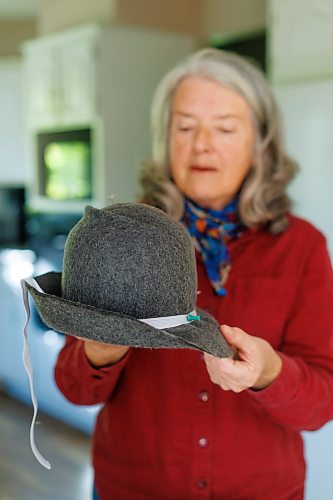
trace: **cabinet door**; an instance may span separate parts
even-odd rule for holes
[[[60,92],[61,98],[61,115],[63,124],[78,124],[88,122],[94,118],[95,110],[95,53],[96,55],[94,40],[82,40],[60,48],[59,53],[59,73],[61,76],[61,88]]]
[[[57,62],[57,54],[55,50],[43,50],[28,54],[25,59],[24,67],[25,69],[25,80],[27,111],[27,118],[29,125],[34,127],[53,126],[57,121],[60,110],[59,107],[60,102],[59,95],[58,75],[56,70]]]
[[[272,64],[272,77],[275,82],[282,82],[326,77],[333,75],[333,33],[332,29],[333,17],[333,7],[332,0],[269,0],[271,35],[270,48]]]

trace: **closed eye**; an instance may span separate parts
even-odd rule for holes
[[[178,127],[178,131],[179,131],[185,132],[190,131],[194,129],[191,127]]]
[[[230,132],[230,134],[235,132],[235,129],[231,129],[223,127],[217,127],[217,129],[220,133],[221,132],[229,134]]]

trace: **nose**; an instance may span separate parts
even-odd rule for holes
[[[196,153],[201,153],[210,151],[212,147],[212,139],[210,131],[205,127],[201,127],[197,129],[197,130],[194,137],[193,148]]]

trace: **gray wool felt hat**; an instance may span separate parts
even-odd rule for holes
[[[185,228],[159,209],[140,203],[123,203],[113,205],[99,210],[87,205],[84,215],[70,232],[66,241],[62,273],[51,272],[25,281],[25,285],[32,296],[40,316],[49,327],[63,333],[105,343],[151,348],[187,348],[200,350],[219,357],[232,357],[234,353],[221,334],[218,323],[205,311],[195,309],[197,294],[197,277],[193,243]]]

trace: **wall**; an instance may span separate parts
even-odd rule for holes
[[[105,24],[132,25],[147,27],[191,34],[201,39],[216,33],[227,35],[255,31],[264,27],[266,23],[266,0],[136,0],[87,0],[39,0],[38,25],[38,33],[43,34],[89,21],[101,22]]]
[[[11,56],[20,54],[20,47],[23,41],[32,38],[36,35],[36,24],[35,20],[0,20],[0,58],[4,56]]]
[[[39,4],[37,20],[37,30],[39,35],[64,29],[73,26],[89,22],[98,22],[106,24],[110,24],[114,22],[117,4],[117,0],[55,0],[39,0]]]
[[[205,3],[200,0],[169,0],[165,1],[149,0],[118,0],[117,23],[122,24],[150,27],[172,31],[192,34],[198,36],[201,30],[200,24]]]
[[[332,204],[333,183],[332,150],[333,128],[332,124],[333,106],[333,79],[327,80],[304,81],[289,85],[276,85],[275,92],[284,119],[286,140],[288,151],[299,162],[300,172],[290,187],[290,192],[295,202],[295,211],[301,216],[309,220],[322,230],[328,239],[329,247],[333,258],[333,227]]]

